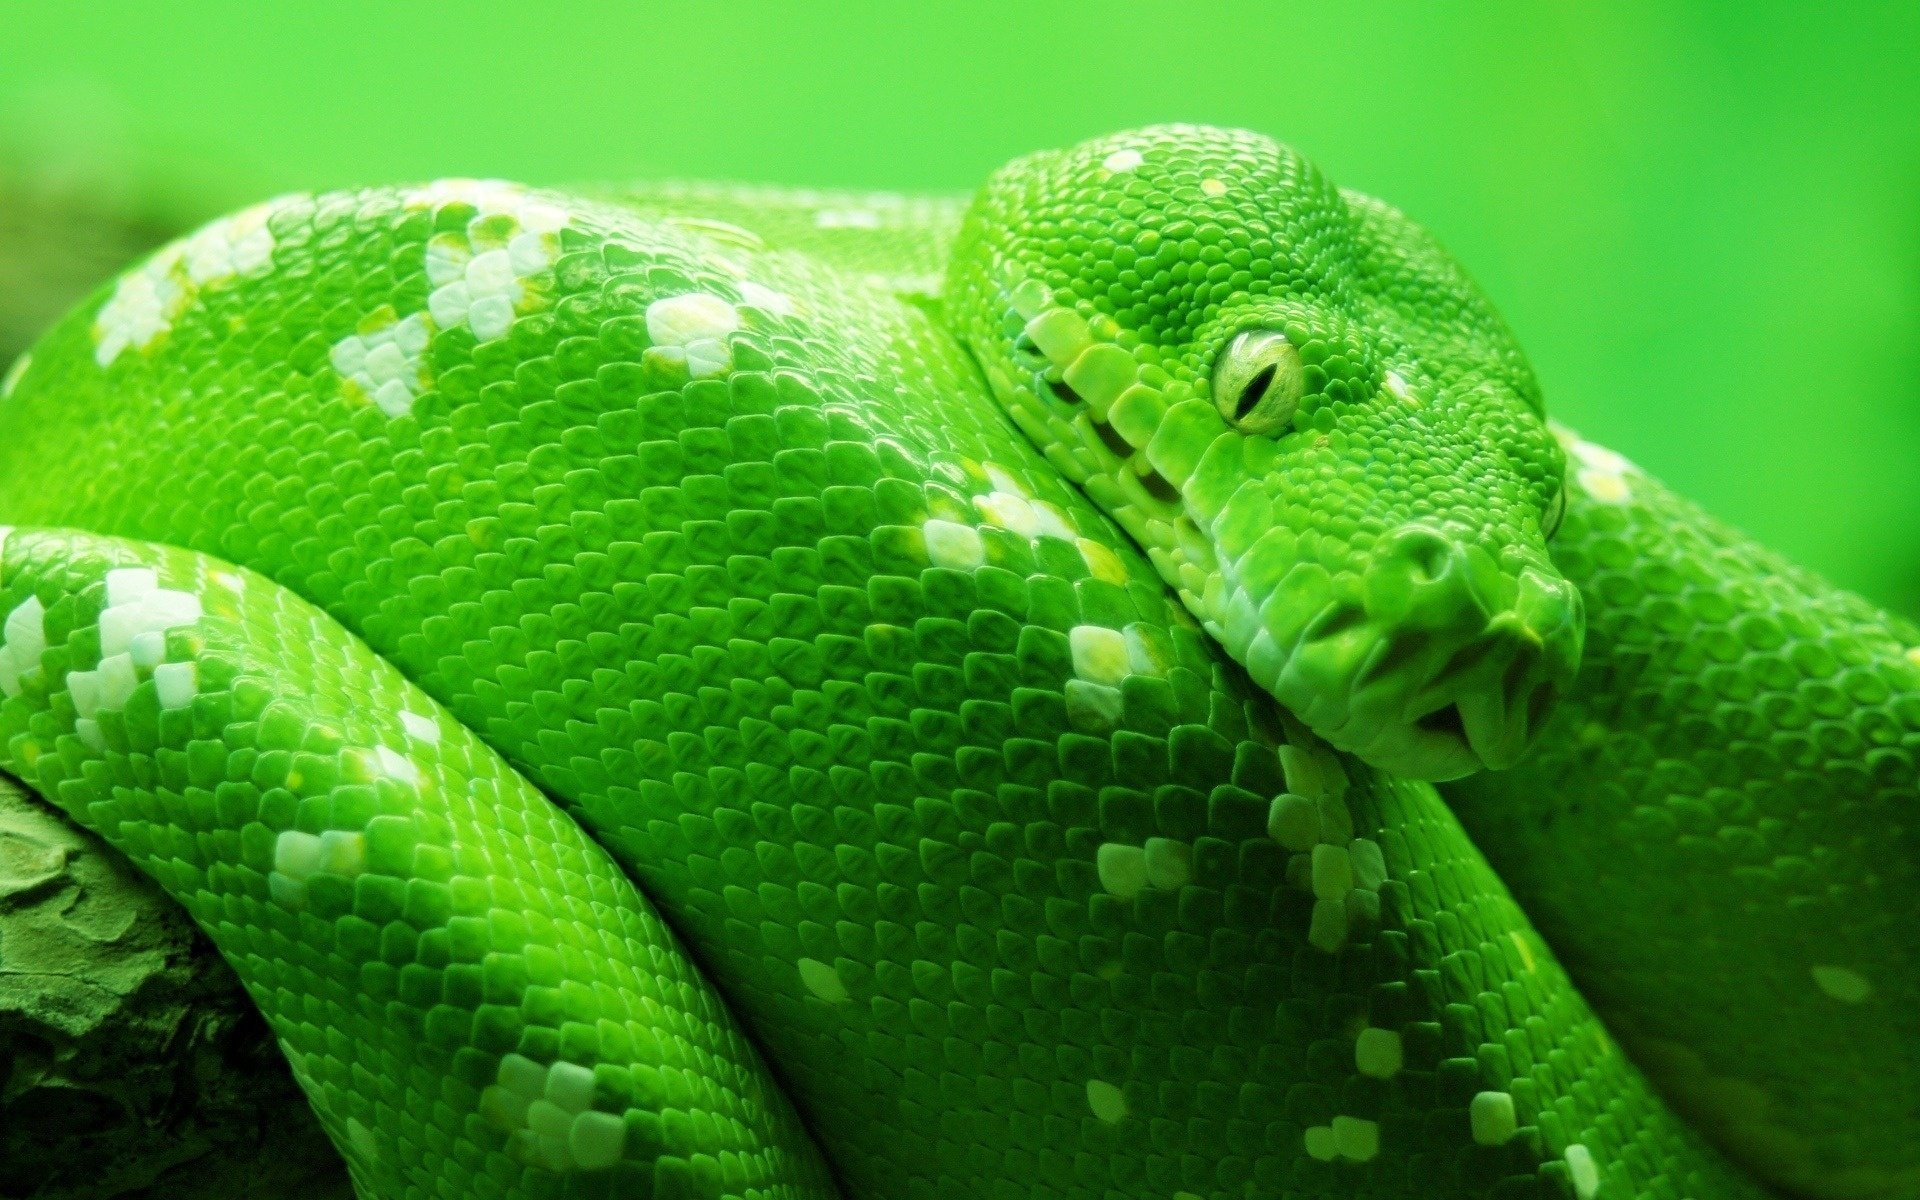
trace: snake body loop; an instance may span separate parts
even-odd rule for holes
[[[1756,552],[1610,453],[1549,427],[1526,360],[1485,300],[1423,231],[1264,137],[1162,126],[1012,163],[970,203],[689,186],[565,193],[470,181],[282,198],[222,220],[137,266],[50,332],[0,395],[0,763],[165,885],[238,969],[364,1197],[1199,1200],[1325,1195],[1757,1198],[1764,1182],[1828,1200],[1920,1197],[1916,964],[1893,930],[1914,905],[1915,632]]]

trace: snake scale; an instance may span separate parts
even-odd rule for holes
[[[1901,1199],[1920,1197],[1920,962],[1914,951],[1920,632],[1772,557],[1606,450],[1548,423],[1526,358],[1484,297],[1421,228],[1261,135],[1164,125],[1014,161],[968,202],[686,185],[556,192],[474,180],[279,198],[217,222],[143,261],[54,327],[0,386],[0,764],[161,883],[233,964],[364,1197],[949,1200],[1434,1196]]]

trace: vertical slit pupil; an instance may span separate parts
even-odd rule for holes
[[[1258,372],[1248,383],[1235,409],[1236,419],[1244,420],[1268,390],[1273,380],[1276,369],[1275,364],[1269,364]]]

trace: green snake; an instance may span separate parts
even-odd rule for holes
[[[473,180],[280,198],[217,222],[139,264],[56,326],[0,385],[0,763],[176,896],[236,969],[364,1197],[944,1200],[1452,1196],[1912,1198],[1920,1195],[1920,973],[1914,941],[1920,633],[1772,557],[1609,452],[1548,424],[1530,366],[1485,297],[1420,227],[1264,136],[1167,125],[1016,160],[967,201],[695,186],[555,192]]]

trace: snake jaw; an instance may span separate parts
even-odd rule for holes
[[[1277,699],[1333,745],[1407,776],[1441,780],[1513,765],[1531,744],[1577,667],[1583,624],[1578,593],[1557,576],[1524,562],[1500,563],[1466,528],[1413,520],[1384,535],[1360,567],[1331,572],[1304,552],[1300,538],[1274,518],[1271,504],[1256,505],[1266,519],[1251,522],[1232,496],[1276,468],[1274,443],[1194,429],[1187,416],[1209,420],[1211,409],[1113,343],[1106,322],[1016,291],[1023,320],[1017,344],[1032,347],[1018,372],[988,371],[1003,405],[1055,463],[1135,539],[1202,625]],[[1239,481],[1216,496],[1218,477]]]
[[[1578,666],[1583,627],[1580,596],[1569,584],[1529,569],[1495,598],[1478,593],[1459,572],[1445,572],[1412,590],[1376,583],[1369,602],[1331,599],[1305,620],[1284,600],[1268,599],[1266,622],[1251,636],[1229,629],[1227,643],[1259,682],[1327,741],[1386,769],[1415,778],[1442,780],[1516,764],[1538,734]],[[1419,556],[1430,560],[1437,534],[1421,525],[1402,532],[1368,570],[1369,578],[1403,569],[1407,560],[1392,551],[1420,542]],[[1322,569],[1294,567],[1274,596],[1303,593],[1302,577],[1336,583]],[[1447,553],[1464,559],[1468,552],[1455,547]]]

